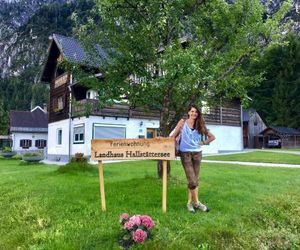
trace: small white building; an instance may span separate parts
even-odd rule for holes
[[[28,151],[32,151],[43,150],[47,147],[48,127],[48,116],[47,112],[42,109],[42,108],[38,106],[30,111],[10,111],[10,131],[12,143],[12,148],[14,152],[22,153]]]
[[[50,84],[50,100],[48,134],[48,160],[63,161],[67,161],[76,153],[84,153],[85,156],[90,156],[92,139],[103,138],[152,138],[157,136],[159,127],[160,111],[146,110],[139,108],[132,108],[125,104],[116,104],[111,107],[103,108],[98,108],[97,92],[77,83],[70,73],[66,72],[59,66],[59,62],[63,59],[67,61],[83,64],[86,60],[86,54],[79,42],[73,38],[63,36],[54,34],[50,47],[49,47],[47,60],[44,68],[41,80]],[[233,102],[227,107],[218,107],[213,109],[209,109],[205,117],[208,127],[217,138],[211,145],[204,147],[204,153],[216,153],[220,151],[236,151],[243,150],[243,143],[241,117],[241,106],[239,102]],[[97,50],[101,60],[105,60],[107,56],[105,52],[98,45]]]

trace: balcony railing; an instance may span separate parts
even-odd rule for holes
[[[131,108],[127,105],[123,104],[115,104],[110,107],[100,108],[98,104],[98,100],[88,99],[83,99],[85,100],[78,101],[72,105],[72,117],[91,116],[89,115],[108,117],[138,118],[139,119],[160,119],[160,111],[156,110],[147,110],[141,107],[137,108]],[[234,107],[219,107],[211,108],[209,114],[204,114],[205,121],[209,124],[215,124],[237,126],[241,126],[241,110],[239,106]]]
[[[72,117],[88,116],[93,115],[97,116],[118,117],[129,118],[152,119],[159,119],[160,115],[160,112],[155,110],[146,110],[142,108],[131,108],[127,105],[123,104],[114,104],[113,106],[109,107],[100,108],[98,104],[98,100],[88,99],[83,99],[85,100],[78,101],[72,105]]]

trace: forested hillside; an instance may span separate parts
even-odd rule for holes
[[[23,1],[8,3],[0,3],[0,67],[0,107],[0,134],[7,134],[8,114],[10,110],[29,110],[31,106],[42,105],[48,102],[48,87],[45,83],[40,83],[40,76],[47,53],[47,49],[49,45],[49,37],[54,33],[70,36],[73,35],[74,24],[71,17],[74,12],[78,12],[79,22],[85,22],[86,12],[90,10],[93,6],[92,1],[36,1],[32,0],[31,7]]]
[[[263,58],[263,60],[256,65],[259,69],[265,72],[265,80],[260,85],[249,92],[249,96],[254,100],[249,104],[256,109],[269,125],[285,126],[300,129],[300,38],[299,34],[294,34],[292,33],[287,36],[286,45],[275,47],[268,51]]]

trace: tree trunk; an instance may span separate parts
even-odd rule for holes
[[[169,109],[170,101],[171,89],[170,87],[166,94],[163,101],[163,107],[161,111],[160,118],[160,136],[164,137],[168,137],[170,132],[169,129],[170,124],[169,123]],[[162,178],[162,173],[163,169],[162,166],[162,162],[161,160],[157,162],[157,173],[159,178]],[[170,162],[168,162],[167,173],[168,177],[170,174],[171,169],[170,166]]]
[[[163,162],[164,161],[161,160],[157,161],[157,173],[159,178],[162,178],[163,168]],[[169,178],[171,169],[170,161],[167,161],[167,175]]]

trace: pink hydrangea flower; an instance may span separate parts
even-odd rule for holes
[[[135,225],[134,222],[129,220],[130,221],[127,221],[124,225],[124,229],[128,230],[132,230]]]
[[[129,215],[130,214],[124,213],[120,215],[120,222],[121,222],[125,220],[125,221],[129,219]]]
[[[150,229],[154,227],[154,223],[151,217],[147,215],[142,215],[141,217],[140,215],[141,223],[141,224],[147,228],[148,229]]]
[[[138,226],[141,224],[141,220],[140,215],[135,215],[129,218],[129,221]]]
[[[137,229],[137,230],[133,232],[133,240],[136,242],[140,243],[144,243],[144,242],[147,238],[147,233],[141,229]]]

